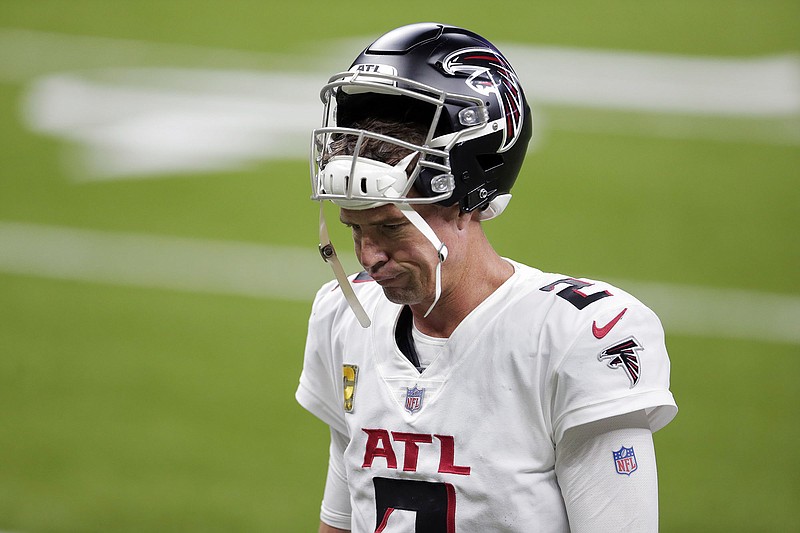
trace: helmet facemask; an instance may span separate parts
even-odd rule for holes
[[[323,127],[313,130],[311,159],[312,199],[352,203],[353,201],[418,204],[423,203],[441,203],[451,206],[457,199],[449,201],[455,189],[455,181],[450,164],[450,151],[457,143],[484,135],[492,126],[487,120],[488,115],[483,100],[472,96],[448,93],[414,81],[388,74],[364,73],[358,71],[338,74],[332,77],[320,94],[325,106]],[[410,182],[400,196],[372,194],[381,187],[366,187],[371,193],[362,193],[354,181],[347,190],[326,190],[324,168],[330,158],[330,151],[335,142],[346,136],[350,137],[355,148],[351,153],[354,171],[356,159],[362,157],[359,148],[365,140],[372,139],[400,146],[420,156],[408,171]],[[426,131],[423,138],[418,143],[359,128],[358,109],[369,107],[371,117],[378,109],[390,120],[401,121],[412,120],[422,124]],[[469,125],[453,133],[442,117],[445,106],[461,108],[458,118]],[[375,96],[382,101],[380,106],[373,105],[366,106],[356,103]],[[418,180],[417,190],[429,193],[408,195]],[[345,109],[338,106],[339,101],[354,101]]]

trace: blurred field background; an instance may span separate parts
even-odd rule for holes
[[[553,2],[295,2],[3,0],[0,4],[0,481],[0,530],[9,532],[206,531],[316,532],[327,454],[327,429],[294,403],[311,296],[329,273],[316,255],[316,206],[308,200],[307,136],[322,112],[315,94],[330,74],[346,68],[359,49],[388,28],[428,19],[466,26],[500,44],[517,66],[535,108],[537,136],[508,212],[486,226],[501,253],[543,269],[621,282],[663,317],[673,364],[672,388],[681,409],[674,422],[655,436],[660,470],[662,532],[800,532],[800,391],[800,150],[800,5],[797,1]],[[707,100],[695,109],[679,105],[705,89]],[[336,231],[340,252],[348,250],[347,234]],[[673,76],[692,72],[692,89]]]

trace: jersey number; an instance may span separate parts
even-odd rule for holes
[[[415,480],[406,480],[375,477],[373,481],[376,495],[376,533],[410,532],[419,533],[455,533],[455,489],[450,483],[427,482]]]
[[[594,284],[571,278],[565,278],[557,281],[546,286],[540,288],[541,291],[550,292],[557,286],[561,284],[569,285],[560,290],[557,295],[570,303],[578,309],[581,310],[590,304],[598,300],[613,295],[607,291],[602,291],[589,295],[583,293],[580,289],[588,287]]]

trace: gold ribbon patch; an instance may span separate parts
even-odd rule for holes
[[[343,382],[344,404],[344,410],[348,413],[352,413],[354,408],[354,402],[358,373],[358,365],[343,364]]]

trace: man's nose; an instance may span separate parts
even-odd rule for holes
[[[379,266],[388,260],[388,256],[383,245],[376,239],[367,235],[361,237],[358,243],[359,255],[359,260],[362,266],[368,271]]]

